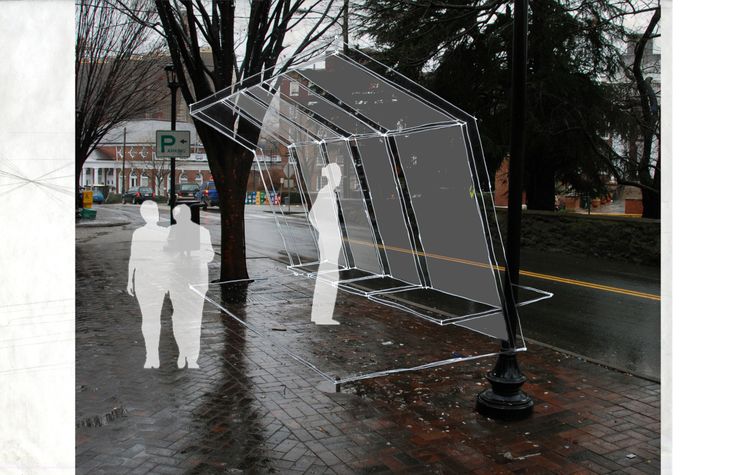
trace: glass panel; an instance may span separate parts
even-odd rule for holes
[[[266,156],[288,151],[298,164],[296,178],[304,205],[301,217],[285,215],[276,202],[276,221],[292,264],[311,274],[309,263],[318,260],[317,232],[309,223],[307,211],[320,194],[333,198],[343,246],[331,282],[343,289],[445,326],[504,339],[506,330],[499,287],[500,279],[488,238],[499,239],[492,207],[488,208],[490,223],[485,222],[477,179],[488,183],[478,132],[471,117],[399,75],[386,72],[386,67],[370,59],[355,61],[340,53],[328,56],[241,91],[226,89],[192,106],[192,115],[250,149],[255,148],[241,131],[261,126],[261,145]],[[276,164],[259,163],[264,185],[272,191],[280,191]],[[329,164],[340,171],[341,181],[334,193],[322,193],[328,180],[323,174]],[[265,136],[273,136],[283,147],[263,145]],[[467,128],[459,123],[458,117],[467,122]]]
[[[346,141],[328,143],[325,145],[328,162],[337,164],[341,172],[341,182],[336,191],[338,195],[343,218],[353,258],[354,265],[359,269],[379,274],[384,273],[380,260],[373,230],[366,206],[362,188],[349,147]]]
[[[238,110],[244,112],[259,123],[263,123],[266,113],[268,109],[254,99],[243,91],[241,91],[229,97],[226,102],[230,104]]]
[[[395,136],[399,158],[411,199],[427,264],[431,287],[448,293],[495,306],[502,306],[496,284],[483,225],[475,196],[475,188],[468,162],[464,133],[459,125]]]
[[[436,323],[444,325],[455,322],[459,322],[491,313],[497,313],[501,315],[501,320],[504,321],[500,308],[491,306],[461,297],[453,295],[431,288],[412,288],[403,290],[379,293],[369,296],[373,300],[403,310]],[[504,323],[504,332],[494,334],[500,338],[505,338],[506,334]]]
[[[296,85],[299,92],[296,96],[290,94],[287,101],[292,101],[313,112],[321,118],[330,122],[350,134],[367,134],[376,133],[377,131],[324,97],[317,93],[313,83],[295,73],[291,72],[294,78],[287,76],[281,77],[280,89],[282,97],[284,97],[284,89]]]
[[[253,93],[251,97],[255,97],[275,111],[281,116],[283,121],[290,126],[297,126],[308,132],[317,139],[336,138],[340,136],[333,130],[317,121],[308,115],[301,111],[299,107],[286,101],[279,95],[274,95],[259,86],[256,86],[248,91]]]
[[[199,120],[211,126],[233,140],[247,148],[252,150],[257,146],[244,137],[244,133],[239,133],[241,129],[241,121],[243,126],[253,124],[259,126],[261,124],[249,116],[236,113],[231,106],[223,104],[223,102],[215,101],[209,105],[200,109],[193,111],[192,115]]]
[[[324,138],[336,138],[337,134],[318,123],[301,112],[294,106],[287,105],[277,97],[271,97],[270,107],[265,105],[254,97],[244,91],[230,97],[227,102],[234,110],[263,125],[263,131],[276,137],[286,144],[312,142]]]
[[[306,144],[296,145],[292,148],[299,164],[299,171],[301,172],[304,183],[307,187],[303,191],[308,194],[311,204],[316,199],[321,183],[321,174],[322,168],[326,165],[320,151],[320,145],[313,143],[304,143]]]
[[[287,206],[280,200],[275,203],[269,198],[268,204],[273,212],[277,230],[289,259],[290,265],[296,266],[317,261],[319,256],[316,239],[310,231],[306,219],[306,206],[299,205]],[[277,181],[271,173],[269,166],[264,161],[257,161],[251,173],[259,173],[261,181],[268,192],[269,197],[280,197]],[[255,199],[252,192],[246,202],[254,203]],[[258,236],[258,239],[272,239],[271,236]],[[279,154],[283,154],[284,150],[279,150]],[[248,224],[248,220],[246,220],[246,231]],[[300,218],[299,211],[303,211]]]
[[[368,186],[379,233],[382,241],[389,267],[388,272],[392,277],[411,283],[420,284],[420,280],[405,218],[402,209],[402,205],[394,174],[394,170],[386,146],[386,139],[381,137],[356,140],[364,175]]]
[[[353,109],[389,130],[396,130],[428,124],[454,121],[451,117],[429,106],[369,72],[360,68],[358,64],[337,55],[326,57],[323,68],[313,67],[297,69],[299,73]]]
[[[306,143],[301,145],[294,145],[293,150],[299,164],[299,168],[306,188],[303,190],[309,197],[309,201],[313,206],[318,197],[319,192],[328,184],[327,177],[322,174],[327,164],[322,153],[320,144],[310,143]],[[348,243],[343,243],[342,249],[339,255],[339,265],[348,267],[347,251],[351,248]],[[333,203],[335,215],[338,215],[338,204],[337,199],[333,193],[334,198]],[[318,232],[312,227],[309,231],[315,233],[318,238]]]
[[[267,258],[249,261],[249,266],[253,274],[266,277],[250,284],[238,303],[223,300],[221,284],[214,283],[206,287],[195,285],[191,288],[225,313],[221,317],[235,320],[276,347],[279,352],[284,352],[331,382],[346,382],[382,376],[394,372],[422,369],[496,355],[499,348],[498,342],[468,329],[453,325],[441,327],[415,317],[407,312],[381,307],[372,312],[355,312],[355,306],[362,297],[342,295],[335,308],[334,317],[341,324],[336,327],[327,327],[313,324],[308,317],[315,280],[286,274]],[[342,353],[334,351],[332,343],[336,340],[355,342],[353,351]],[[268,311],[274,305],[278,305],[279,312]],[[360,305],[372,305],[366,301]]]

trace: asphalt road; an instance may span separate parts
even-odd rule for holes
[[[554,298],[519,309],[524,336],[528,339],[581,355],[587,358],[658,380],[660,369],[660,273],[658,268],[648,267],[564,254],[539,253],[532,250],[522,250],[521,263],[521,284],[552,292]],[[287,262],[284,245],[268,206],[247,206],[246,211],[247,257],[267,256]],[[303,215],[295,214],[287,217],[281,224],[299,244],[302,254],[309,258],[312,238]],[[218,208],[202,212],[201,223],[210,230],[215,250],[219,252],[220,234],[220,217]],[[136,205],[105,205],[108,210],[122,215],[134,222],[142,222]],[[161,216],[164,223],[168,223],[168,208],[161,205]]]

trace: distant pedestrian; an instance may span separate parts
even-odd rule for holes
[[[140,213],[145,221],[145,225],[137,229],[132,236],[128,275],[127,293],[136,297],[142,314],[142,331],[145,343],[146,355],[144,368],[159,368],[159,361],[160,318],[164,298],[168,288],[168,274],[166,266],[162,266],[161,260],[164,256],[163,250],[169,234],[169,229],[158,225],[159,215],[158,205],[153,201],[144,201],[140,207]]]

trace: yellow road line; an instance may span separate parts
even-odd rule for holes
[[[611,286],[550,275],[533,272],[524,270],[520,270],[520,275],[533,278],[583,287],[625,295],[657,301],[662,300],[659,295]],[[491,264],[464,259],[423,252],[415,252],[408,249],[384,245],[377,246],[387,250],[410,254],[414,254],[467,265],[484,268],[491,268]],[[375,243],[360,240],[350,239],[343,239],[347,242],[373,247]],[[493,266],[494,270],[505,271],[505,267],[501,266]]]
[[[600,284],[593,283],[549,275],[532,272],[530,271],[520,270],[520,275],[522,275],[543,280],[547,280],[579,286],[626,295],[652,300],[659,301],[662,299],[659,295],[626,289]]]

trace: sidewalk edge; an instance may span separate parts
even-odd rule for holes
[[[659,384],[661,384],[661,380],[657,378],[639,373],[593,358],[568,350],[563,349],[528,337],[524,337],[525,341],[574,357],[585,361],[594,364],[622,373],[632,375],[632,376]]]

